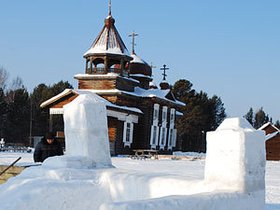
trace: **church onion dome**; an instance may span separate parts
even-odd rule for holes
[[[115,23],[115,19],[110,15],[105,19],[105,24],[102,30],[98,36],[95,40],[90,48],[84,55],[85,58],[93,55],[100,54],[108,54],[126,56],[130,57],[129,53],[114,24]]]
[[[170,89],[170,87],[169,83],[165,80],[163,80],[160,84],[160,86],[161,90],[165,90]]]
[[[154,81],[150,81],[149,84],[149,89],[158,89],[158,88],[155,82]]]
[[[143,60],[135,54],[131,54],[133,55],[129,55],[133,58],[132,62],[131,60],[129,66],[130,74],[131,76],[135,76],[150,77],[152,76],[152,70],[150,66]]]

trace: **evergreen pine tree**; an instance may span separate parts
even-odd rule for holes
[[[190,151],[205,152],[206,147],[205,132],[216,129],[226,116],[224,105],[221,100],[218,96],[214,96],[210,99],[205,92],[201,91],[198,93],[192,89],[192,84],[187,80],[180,80],[175,83],[173,87],[172,92],[176,98],[186,104],[182,109],[183,115],[177,122],[176,126],[178,131],[181,135],[182,143],[182,151]]]
[[[190,81],[181,79],[176,82],[172,88],[172,92],[175,97],[176,98],[181,101],[185,101],[189,99],[187,98],[191,96],[189,95],[194,95],[194,90],[192,90],[192,86],[193,86],[191,82]]]
[[[255,114],[254,128],[258,129],[259,128],[264,124],[268,122],[269,122],[269,116],[265,114],[265,111],[264,113],[262,106]]]
[[[49,87],[44,84],[40,84],[36,87],[35,87],[31,95],[30,94],[30,99],[32,115],[32,122],[31,135],[34,136],[41,136],[45,134],[48,129],[48,111],[40,108],[41,103],[49,99],[52,95]]]
[[[44,84],[40,84],[34,88],[34,89],[30,97],[32,109],[32,126],[32,135],[35,136],[41,136],[45,134],[49,129],[49,117],[48,110],[46,109],[42,109],[40,106],[43,102],[62,92],[66,89],[71,89],[74,87],[67,81],[58,81],[60,82],[54,84],[50,86],[48,86]],[[62,116],[54,115],[53,118],[53,130],[55,131],[59,130],[63,130],[63,123]]]
[[[7,106],[5,99],[5,97],[4,92],[2,88],[0,88],[0,138],[3,138],[4,130],[4,126],[6,122]]]
[[[275,123],[275,126],[280,129],[280,121],[278,119]]]
[[[4,126],[5,130],[5,139],[7,139],[7,142],[12,143],[21,143],[27,145],[28,145],[29,141],[28,139],[29,133],[30,112],[29,97],[27,90],[24,88],[19,88],[21,89],[14,90],[10,90],[8,93],[10,101],[7,105],[7,121]]]
[[[253,126],[254,126],[254,122],[253,118],[254,120],[254,115],[253,108],[251,107],[244,117],[244,118],[248,120],[249,123]]]

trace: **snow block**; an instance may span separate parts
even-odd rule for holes
[[[64,118],[66,146],[66,151],[67,155],[74,156],[81,156],[91,160],[95,162],[97,167],[102,166],[112,166],[109,148],[108,130],[107,121],[107,116],[106,107],[103,101],[101,101],[97,95],[93,94],[83,94],[78,96],[75,100],[68,104],[63,107],[64,111]]]
[[[260,197],[259,192],[248,194],[240,193],[218,192],[214,192],[210,193],[204,193],[192,195],[185,195],[169,196],[160,198],[145,200],[139,200],[126,202],[122,202],[108,203],[101,205],[100,210],[163,210],[212,210],[263,210],[265,206],[259,206],[258,198]]]
[[[44,167],[55,169],[59,169],[63,168],[64,169],[68,168],[83,169],[89,169],[96,168],[96,162],[92,159],[85,156],[76,156],[65,155],[61,156],[56,156],[47,158],[42,164],[43,168]]]
[[[101,204],[105,202],[112,202],[106,178],[103,175],[102,170],[91,170],[91,173],[85,174],[79,169],[48,169],[45,167],[37,166],[28,168],[25,170],[18,176],[7,184],[4,188],[1,185],[0,196],[0,210],[81,210],[98,210]]]
[[[174,209],[179,210],[237,210],[264,210],[265,204],[265,135],[263,131],[256,131],[244,118],[228,118],[218,127],[216,131],[207,133],[207,150],[205,168],[205,177],[203,185],[196,183],[200,190],[205,192],[198,192],[194,186],[185,188],[182,182],[181,187],[189,190],[192,194],[180,195],[180,191],[177,189],[173,192],[176,196],[160,195],[159,191],[149,198],[133,195],[138,199],[133,199],[110,203],[104,203],[99,210],[146,210],[150,209],[157,210],[170,210]],[[171,190],[173,186],[168,186],[168,181],[160,183],[158,179],[154,182],[146,181],[150,185],[149,189],[150,193],[159,188]],[[145,192],[143,188],[138,191]],[[145,187],[144,182],[141,186]]]
[[[252,192],[265,189],[265,166],[266,162],[265,153],[265,133],[262,131],[256,130],[243,118],[228,118],[218,127],[216,131],[210,132],[207,133],[207,150],[205,168],[205,183],[213,185],[218,189],[224,189],[235,190],[241,192]]]

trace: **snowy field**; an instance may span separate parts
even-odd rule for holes
[[[198,159],[191,157],[186,160],[173,160],[169,159],[153,160],[134,160],[129,158],[121,157],[112,157],[112,162],[115,167],[124,170],[122,171],[137,172],[141,172],[145,176],[157,176],[184,177],[188,180],[199,180],[203,179],[204,175],[204,168],[205,162],[203,158],[198,158]],[[267,161],[266,170],[266,210],[280,210],[280,161]],[[30,165],[34,164],[32,158],[32,153],[0,153],[0,165],[7,165],[11,163],[19,157],[23,157],[16,165]]]

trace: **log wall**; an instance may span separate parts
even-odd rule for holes
[[[280,134],[279,134],[274,137],[266,141],[266,159],[269,160],[280,160]]]

